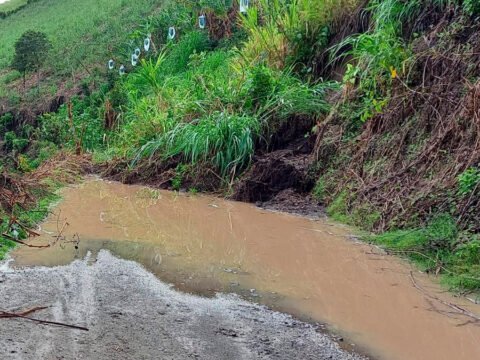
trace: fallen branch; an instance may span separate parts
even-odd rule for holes
[[[458,314],[468,317],[472,319],[476,322],[480,321],[480,317],[472,312],[461,307],[457,305],[443,300],[435,296],[430,294],[416,282],[412,271],[410,271],[410,278],[414,287],[421,292],[427,297],[432,300],[434,300],[452,309]]]
[[[3,233],[2,236],[10,240],[28,247],[33,248],[48,248],[51,246],[49,245],[35,245],[29,244],[15,238],[15,237],[8,235],[10,234]]]
[[[18,221],[18,219],[15,219],[15,223],[23,229],[28,233],[29,237],[39,237],[40,235],[39,233],[31,229],[25,225]]]
[[[0,318],[18,318],[46,325],[52,325],[65,327],[85,331],[89,331],[89,329],[85,327],[74,325],[59,322],[43,320],[39,319],[31,318],[25,315],[31,314],[33,312],[41,310],[47,307],[40,307],[36,308],[20,313],[15,313],[0,311]]]
[[[69,224],[65,219],[65,221],[61,229],[59,231],[58,228],[58,219],[57,222],[57,227],[58,233],[55,237],[55,240],[52,245],[54,245],[62,239],[63,235],[62,235],[66,227],[70,225]]]

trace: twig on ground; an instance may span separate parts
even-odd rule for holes
[[[23,314],[29,314],[35,311],[42,310],[40,309],[45,309],[45,307],[42,308],[38,308],[34,309],[21,313],[14,313],[2,311],[0,311],[0,318],[18,318],[22,319],[27,320],[41,324],[48,325],[53,325],[65,327],[79,330],[88,331],[89,331],[89,329],[85,327],[74,325],[59,322],[43,320],[39,319],[31,318]]]
[[[10,234],[3,233],[2,236],[10,240],[25,246],[32,248],[47,248],[51,246],[49,244],[45,245],[35,245],[29,244],[15,238],[15,237],[8,235]]]
[[[480,321],[480,316],[477,315],[470,311],[463,308],[458,305],[445,301],[429,293],[422,287],[417,283],[415,279],[412,271],[410,271],[410,278],[414,287],[425,295],[428,299],[437,301],[438,302],[452,309],[458,314],[468,317],[478,322]]]

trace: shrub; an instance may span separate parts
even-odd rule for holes
[[[1,116],[0,117],[0,135],[4,135],[11,127],[13,124],[14,117],[13,116],[11,113],[7,113]]]
[[[5,147],[8,151],[15,150],[19,152],[23,151],[28,145],[30,140],[26,139],[17,137],[16,133],[12,131],[8,131],[10,132],[6,132],[4,137],[5,143]]]
[[[458,191],[459,195],[464,196],[468,195],[477,188],[480,183],[480,170],[476,168],[469,168],[462,173],[458,177]]]
[[[411,51],[402,38],[403,21],[412,19],[419,10],[419,3],[415,1],[404,2],[399,0],[373,0],[369,9],[372,14],[372,25],[370,30],[362,34],[350,36],[332,48],[332,62],[343,58],[350,57],[351,61],[344,78],[344,85],[349,88],[356,84],[360,92],[358,106],[355,118],[359,118],[363,122],[371,118],[382,110],[388,101],[389,91],[394,80],[403,75],[401,70],[407,68],[407,63],[412,56]],[[352,49],[347,52],[343,49]]]
[[[277,69],[300,66],[303,72],[309,73],[309,63],[315,55],[323,50],[327,44],[330,33],[329,26],[347,14],[357,6],[358,1],[354,0],[295,0],[286,2],[279,0],[259,0],[258,5],[249,9],[248,14],[241,17],[243,27],[249,36],[242,49],[243,58],[247,66],[252,64],[265,62],[270,67]]]
[[[317,180],[317,181],[312,192],[313,197],[318,201],[323,201],[325,197],[326,187],[325,182],[323,178],[321,178]]]
[[[477,0],[463,0],[463,8],[467,14],[472,15],[476,15],[480,14],[480,2]]]

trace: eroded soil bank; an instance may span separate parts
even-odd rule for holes
[[[189,196],[90,179],[79,187],[64,189],[64,199],[42,228],[43,236],[33,241],[37,244],[52,243],[60,230],[65,240],[47,249],[21,248],[13,254],[16,266],[44,265],[49,266],[69,264],[73,259],[83,259],[89,250],[94,258],[100,249],[107,249],[121,257],[138,261],[161,279],[174,284],[181,290],[209,295],[215,292],[234,292],[294,315],[326,323],[372,355],[384,359],[480,359],[480,326],[445,304],[454,303],[474,313],[480,313],[480,307],[449,295],[428,279],[397,259],[383,255],[377,249],[357,242],[349,236],[349,229],[322,220],[314,221],[289,215],[265,211],[248,204],[230,202],[204,196]],[[70,224],[64,228],[65,220]]]

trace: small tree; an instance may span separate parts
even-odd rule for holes
[[[25,88],[25,81],[27,72],[37,71],[37,76],[39,76],[38,72],[45,60],[48,53],[52,46],[46,35],[44,33],[30,30],[24,33],[15,43],[15,54],[11,65],[13,69],[17,70],[23,74],[24,90]]]

